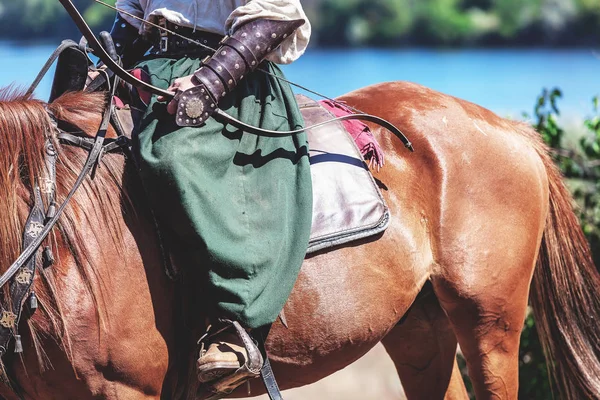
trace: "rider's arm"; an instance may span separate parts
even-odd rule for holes
[[[139,21],[125,14],[117,13],[113,26],[110,32],[118,54],[122,58],[123,66],[127,68],[130,67],[140,59],[152,45],[139,35]],[[138,0],[117,0],[117,8],[121,9],[129,13],[143,17],[143,12]]]
[[[303,54],[308,44],[311,33],[311,26],[304,12],[299,0],[249,0],[246,4],[235,9],[228,18],[226,24],[226,31],[232,32],[249,21],[260,19],[283,20],[293,20],[302,19],[306,21],[303,25],[292,34],[274,51],[267,56],[267,60],[282,64],[288,64],[295,60]]]
[[[117,0],[115,6],[117,8],[135,16],[140,18],[144,18],[144,11],[140,3],[140,0]],[[121,16],[129,24],[139,30],[142,24],[142,22],[125,14]]]
[[[306,19],[256,17],[257,14],[252,14],[252,18],[248,18],[231,29],[231,33],[221,41],[221,47],[211,56],[202,61],[202,65],[193,75],[174,82],[170,89],[178,89],[177,95],[169,104],[167,108],[170,113],[177,113],[177,124],[181,126],[194,126],[201,125],[213,114],[222,98],[235,89],[238,83],[257,68],[262,61],[274,55],[276,62],[290,62],[299,56],[306,46],[298,50],[298,38],[296,33],[302,26],[307,24]],[[279,52],[279,46],[287,41],[287,48]],[[294,4],[298,0],[281,1],[282,4]],[[300,9],[293,6],[294,11]]]

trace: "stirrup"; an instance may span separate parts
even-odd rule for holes
[[[244,346],[248,355],[246,362],[242,366],[232,373],[214,382],[208,383],[208,389],[216,394],[229,394],[247,380],[259,377],[264,363],[263,357],[257,344],[240,324],[236,321],[223,321],[234,327]],[[213,336],[229,328],[229,327],[217,331]],[[204,343],[203,342],[200,358],[203,356]],[[201,343],[207,338],[203,337]]]

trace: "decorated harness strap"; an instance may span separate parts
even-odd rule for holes
[[[29,294],[29,308],[32,313],[37,307],[37,298],[34,291],[30,291],[34,280],[36,265],[38,258],[39,250],[24,264],[11,280],[9,288],[10,294],[10,308],[0,304],[1,317],[0,318],[0,357],[6,353],[10,342],[14,336],[15,342],[14,349],[15,353],[21,353],[23,349],[21,342],[21,338],[18,332],[18,326],[21,316],[24,304]],[[44,212],[40,189],[36,186],[34,197],[34,204],[25,225],[25,229],[23,235],[23,249],[31,244],[43,230],[46,217]],[[3,368],[0,373],[0,379],[7,384],[11,384],[6,373]]]

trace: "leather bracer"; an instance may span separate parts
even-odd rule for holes
[[[289,36],[305,23],[303,19],[287,21],[260,19],[245,24],[240,27],[230,36],[226,36],[221,42],[221,46],[212,56],[202,60],[202,66],[193,74],[198,85],[176,95],[179,101],[176,118],[177,126],[200,126],[213,114],[222,98],[232,91],[242,79],[257,68],[259,64]]]

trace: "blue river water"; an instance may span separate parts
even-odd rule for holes
[[[537,96],[543,88],[561,87],[565,96],[558,104],[564,115],[580,117],[591,114],[591,99],[600,93],[600,53],[592,49],[510,49],[496,50],[478,49],[456,50],[402,49],[310,49],[298,61],[283,67],[288,79],[333,97],[367,85],[385,81],[404,80],[415,82],[432,88],[479,104],[504,116],[520,118],[523,112],[531,113]],[[54,45],[28,45],[0,42],[0,87],[13,83],[23,86],[28,86],[53,50]],[[47,77],[36,92],[37,98],[46,99],[50,91],[51,78]]]

